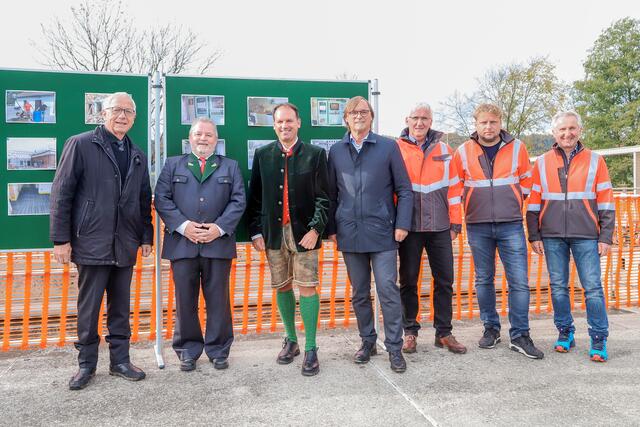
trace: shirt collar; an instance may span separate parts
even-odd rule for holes
[[[283,153],[288,153],[292,151],[298,142],[300,138],[296,138],[296,140],[289,148],[285,148],[281,141],[278,141],[281,151],[285,152]]]
[[[357,145],[363,145],[361,144],[357,144],[356,140],[353,137],[351,133],[349,133],[349,140],[352,144]],[[364,141],[368,140],[368,139],[370,135],[370,131],[362,141],[363,144],[364,142]]]

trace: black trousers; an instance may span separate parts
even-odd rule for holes
[[[232,260],[198,257],[171,261],[175,286],[176,308],[176,318],[173,341],[173,348],[181,359],[198,359],[204,350],[210,359],[227,358],[234,339],[229,293],[229,278]],[[206,329],[204,337],[202,332],[198,315],[199,293],[201,285],[206,305]]]
[[[434,280],[433,300],[434,320],[433,326],[436,330],[436,337],[443,337],[451,334],[453,282],[454,277],[452,243],[449,229],[441,232],[410,232],[398,249],[400,262],[399,271],[400,290],[403,309],[403,326],[406,335],[417,335],[421,326],[416,319],[419,303],[417,285],[423,248],[426,250],[429,263]]]
[[[130,312],[130,288],[133,266],[123,267],[96,265],[77,265],[78,272],[77,329],[78,339],[74,344],[79,353],[78,358],[80,368],[95,368],[98,360],[98,350],[100,339],[98,332],[98,325],[100,308],[105,290],[107,294],[107,324],[108,334],[105,338],[109,345],[111,365],[129,363],[129,341],[131,333],[129,320]]]

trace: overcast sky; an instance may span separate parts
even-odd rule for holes
[[[523,62],[533,56],[546,55],[556,65],[559,78],[571,82],[583,77],[582,63],[598,35],[614,21],[627,16],[640,18],[640,2],[626,0],[536,1],[391,1],[380,2],[329,0],[319,2],[283,0],[253,1],[123,1],[132,17],[142,26],[169,22],[190,27],[201,34],[212,47],[222,49],[224,54],[213,70],[213,75],[246,77],[332,79],[340,73],[356,74],[362,80],[378,78],[382,94],[380,100],[380,132],[396,136],[404,125],[404,119],[413,103],[426,100],[438,111],[441,102],[456,90],[467,92],[475,88],[475,79],[493,66],[515,62]],[[76,1],[60,0],[3,1],[0,31],[0,68],[42,68],[28,40],[40,37],[39,23],[47,22],[55,15],[64,15]]]

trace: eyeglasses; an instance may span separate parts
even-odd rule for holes
[[[370,111],[368,110],[360,110],[356,111],[352,111],[347,114],[351,117],[358,117],[356,116],[367,117],[370,113]]]
[[[109,107],[105,108],[111,110],[113,115],[117,117],[121,114],[124,113],[126,117],[131,117],[135,116],[136,112],[135,110],[126,108],[114,107]]]
[[[412,117],[408,117],[413,121],[418,122],[418,121],[427,122],[433,119],[431,117],[417,116],[410,116]]]

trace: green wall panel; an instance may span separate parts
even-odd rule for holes
[[[109,93],[120,91],[131,93],[136,103],[137,115],[135,123],[129,134],[132,139],[143,151],[147,153],[148,137],[148,76],[87,73],[35,71],[0,69],[0,92],[2,99],[0,107],[0,177],[0,250],[10,250],[48,248],[53,244],[48,240],[49,230],[49,215],[8,216],[8,205],[7,184],[11,183],[52,182],[55,170],[7,170],[7,138],[24,137],[56,138],[57,162],[59,159],[65,142],[70,136],[95,128],[96,125],[86,125],[84,118],[84,93]],[[56,123],[6,123],[6,105],[5,98],[7,90],[51,91],[56,93]]]
[[[166,140],[168,156],[180,155],[182,151],[182,140],[188,138],[189,125],[181,125],[181,95],[221,95],[225,97],[225,116],[224,125],[218,126],[219,138],[225,140],[226,156],[238,161],[246,182],[249,178],[247,140],[276,140],[274,128],[248,126],[247,97],[285,97],[299,108],[302,125],[298,136],[307,143],[312,139],[340,139],[346,131],[345,127],[311,126],[311,97],[338,98],[349,98],[359,95],[369,99],[369,82],[337,81],[318,81],[251,79],[167,76],[165,80],[166,92]],[[237,233],[238,241],[248,240],[245,224],[241,222]]]

